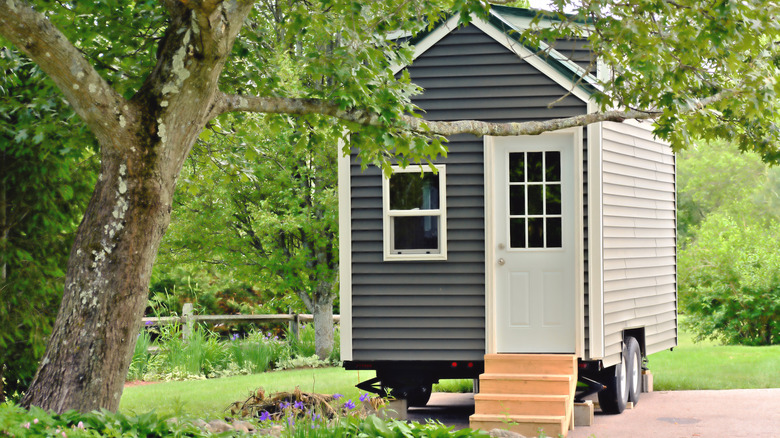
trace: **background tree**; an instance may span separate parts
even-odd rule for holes
[[[780,231],[780,213],[777,182],[780,178],[780,168],[767,166],[756,153],[742,153],[732,144],[722,142],[713,144],[701,143],[678,155],[679,201],[679,247],[678,262],[680,307],[688,316],[687,321],[699,338],[716,339],[728,344],[769,345],[780,343],[780,265],[778,249]]]
[[[33,377],[61,299],[65,266],[76,228],[81,217],[96,177],[96,158],[94,154],[95,141],[82,124],[75,122],[73,112],[57,93],[53,83],[33,64],[19,53],[4,46],[0,48],[0,169],[0,304],[0,398],[25,391]]]
[[[405,76],[394,77],[390,65],[410,63],[411,48],[385,38],[393,31],[416,33],[454,10],[462,13],[464,23],[474,14],[485,14],[487,3],[476,0],[432,1],[387,1],[324,0],[256,3],[236,0],[204,0],[149,2],[55,2],[14,0],[0,3],[0,32],[49,75],[100,145],[101,171],[69,258],[62,304],[41,364],[23,403],[57,411],[103,407],[116,410],[146,300],[152,264],[169,221],[173,193],[182,165],[205,125],[225,113],[248,112],[330,116],[366,164],[375,163],[387,170],[392,156],[400,156],[401,165],[447,153],[440,136],[468,133],[476,135],[525,135],[610,120],[651,117],[657,121],[656,134],[682,148],[692,135],[735,139],[743,149],[757,150],[767,161],[779,159],[774,114],[778,114],[778,48],[777,3],[754,0],[737,2],[682,0],[676,2],[595,0],[575,3],[582,8],[572,18],[561,14],[552,29],[527,31],[522,37],[532,46],[537,38],[584,36],[609,73],[594,83],[599,112],[546,122],[506,123],[422,121],[408,98],[418,91]],[[318,85],[293,96],[286,95],[273,71],[267,71],[264,34],[254,32],[253,23],[264,23],[280,4],[289,5],[284,33],[326,43],[338,39],[343,43],[332,50],[306,50],[293,58]],[[230,60],[228,85],[242,77],[245,90],[220,89],[221,78]],[[560,0],[554,6],[562,11],[571,2]],[[242,42],[231,52],[240,33]]]
[[[277,298],[294,295],[314,317],[317,355],[323,360],[329,356],[333,343],[333,304],[337,294],[338,259],[337,228],[337,172],[335,139],[311,117],[304,120],[275,116],[261,117],[247,116],[256,122],[240,124],[249,127],[236,133],[215,135],[196,146],[184,171],[182,190],[175,200],[171,226],[161,249],[162,258],[172,263],[177,259],[194,260],[232,270],[233,274],[272,292]]]

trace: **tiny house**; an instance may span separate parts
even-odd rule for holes
[[[519,432],[566,433],[571,420],[577,380],[587,383],[590,391],[597,391],[602,411],[619,414],[628,402],[638,402],[645,357],[677,345],[675,159],[670,147],[654,138],[649,122],[603,123],[532,136],[502,137],[455,136],[449,139],[449,155],[434,162],[437,172],[417,166],[396,169],[389,179],[373,166],[363,171],[355,156],[341,158],[339,165],[340,217],[341,353],[346,369],[376,369],[377,377],[359,386],[407,399],[409,406],[426,404],[433,383],[446,378],[476,378],[474,428],[506,427],[508,415]],[[414,63],[402,67],[425,92],[414,100],[430,120],[533,121],[580,115],[594,110],[589,82],[574,79],[602,74],[583,41],[557,41],[544,57],[536,54],[513,38],[535,15],[530,10],[493,6],[489,20],[476,19],[461,27],[455,15],[417,41]]]

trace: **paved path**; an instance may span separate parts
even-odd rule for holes
[[[625,411],[620,415],[603,415],[597,412],[593,426],[579,427],[569,433],[568,438],[710,438],[748,437],[753,438],[780,438],[780,388],[774,389],[703,391],[667,391],[644,393],[635,409]],[[468,418],[474,411],[473,394],[456,394],[434,393],[427,407],[421,408],[410,408],[408,412],[409,419],[423,422],[428,418],[433,418],[458,428],[468,427]]]

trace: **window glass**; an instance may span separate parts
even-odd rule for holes
[[[421,177],[420,173],[415,172],[413,173],[396,173],[390,179],[390,210],[439,209],[439,177],[431,172],[425,172]]]
[[[414,216],[410,217],[393,217],[393,229],[394,249],[398,251],[407,250],[434,250],[438,249],[439,243],[439,217],[435,216]]]

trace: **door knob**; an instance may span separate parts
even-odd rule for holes
[[[499,266],[500,265],[504,265],[505,264],[505,260],[503,258],[499,258],[497,262]]]

